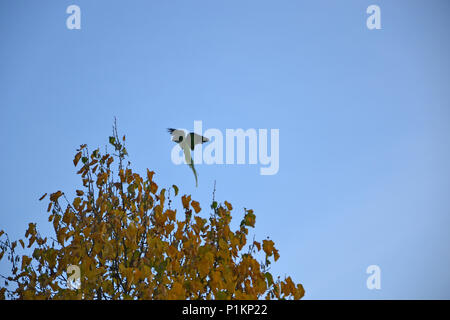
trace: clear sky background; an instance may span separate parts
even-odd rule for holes
[[[1,0],[0,5],[0,166],[0,226],[14,238],[22,237],[29,222],[37,222],[41,233],[51,235],[52,226],[47,222],[46,203],[37,201],[43,193],[62,190],[70,195],[80,183],[72,163],[75,148],[86,142],[92,149],[107,145],[114,116],[118,117],[119,131],[127,135],[128,149],[134,169],[144,175],[146,167],[156,171],[156,181],[163,188],[177,183],[182,193],[190,194],[206,208],[210,202],[215,179],[217,183],[216,199],[233,203],[236,224],[242,219],[244,207],[254,209],[257,218],[256,237],[261,240],[268,236],[275,241],[282,257],[272,268],[273,274],[288,275],[305,286],[307,299],[367,299],[450,298],[450,192],[450,1],[394,1],[182,0],[97,1],[79,0],[37,1]],[[203,129],[270,128],[280,129],[280,170],[275,176],[259,176],[259,165],[198,165],[199,187],[195,188],[193,175],[187,166],[174,166],[170,157],[172,146],[166,127],[193,129],[193,120],[203,120]],[[80,5],[82,16],[81,30],[67,30],[65,9],[72,4]],[[366,8],[373,3],[381,7],[382,30],[368,30]],[[368,290],[366,268],[373,263],[381,267],[381,290]],[[6,265],[2,261],[0,272],[6,273]]]

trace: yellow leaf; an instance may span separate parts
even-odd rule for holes
[[[233,207],[232,206],[231,204],[226,201],[224,202],[226,206],[228,209],[229,210],[231,211]]]
[[[88,228],[86,228],[82,231],[86,238],[89,237],[90,233],[91,233],[91,229],[87,227]]]
[[[212,267],[214,261],[214,257],[212,253],[208,251],[200,261],[198,265],[198,269],[201,277],[208,275]]]
[[[271,256],[274,249],[274,242],[271,240],[263,240],[263,249],[265,253],[269,256]]]
[[[172,245],[170,245],[167,250],[167,252],[170,258],[171,257],[175,257],[175,255],[176,255],[178,251],[176,247]]]
[[[203,227],[206,223],[207,222],[206,219],[202,219],[202,218],[196,216],[195,218],[196,224],[197,226],[198,224],[199,229],[203,228]]]
[[[81,198],[80,197],[76,197],[73,202],[73,204],[74,208],[78,210],[78,208],[81,202]]]
[[[25,254],[22,258],[22,263],[21,270],[23,270],[30,264],[32,259],[31,258],[26,256]]]
[[[255,214],[253,214],[253,210],[246,210],[246,212],[243,223],[247,226],[253,227],[255,226],[256,218]]]
[[[183,287],[180,283],[176,282],[172,285],[171,293],[175,296],[172,297],[175,299],[184,299],[185,291]]]
[[[165,197],[165,193],[166,189],[162,189],[159,196],[160,200],[161,207],[164,207]]]

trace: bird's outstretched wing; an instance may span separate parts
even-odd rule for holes
[[[198,179],[195,167],[194,168],[194,164],[189,147],[186,143],[182,143],[184,144],[180,144],[183,150],[185,157],[186,162],[192,170],[193,171],[196,182],[196,187],[198,187]]]
[[[193,149],[194,151],[195,145],[200,144],[202,144],[209,141],[209,139],[205,137],[195,133],[192,132],[188,134],[186,138],[192,151]]]

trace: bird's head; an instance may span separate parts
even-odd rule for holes
[[[172,141],[179,143],[183,141],[185,136],[185,132],[183,130],[179,130],[171,128],[168,128],[168,132],[172,135]]]

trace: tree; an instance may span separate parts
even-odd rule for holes
[[[249,228],[255,226],[255,214],[246,208],[239,229],[233,232],[230,228],[232,205],[226,201],[222,204],[215,201],[213,192],[210,216],[206,218],[199,216],[202,211],[199,203],[187,195],[182,195],[179,210],[172,207],[180,200],[178,186],[160,190],[153,178],[155,172],[147,170],[145,179],[131,169],[125,144],[125,136],[120,140],[115,124],[109,143],[115,148],[111,154],[106,151],[102,154],[99,149],[89,152],[87,145],[81,145],[75,155],[73,162],[82,180],[82,187],[71,202],[61,190],[49,195],[48,219],[53,225],[55,236],[49,239],[40,235],[35,223],[30,223],[25,235],[25,240],[11,241],[5,232],[0,230],[0,259],[7,258],[11,266],[11,275],[1,275],[4,279],[4,286],[0,286],[0,298],[19,299],[260,299],[300,299],[305,294],[301,284],[295,284],[290,277],[275,280],[269,271],[271,263],[279,258],[279,254],[272,240],[267,239],[260,242],[247,240]],[[68,287],[75,275],[71,272],[78,267],[80,272],[78,288]],[[23,250],[30,250],[31,255],[21,255],[17,253],[19,243]],[[261,262],[257,261],[258,254],[263,258]]]

